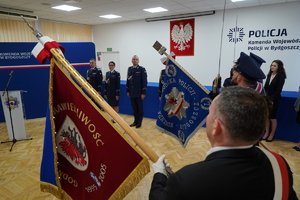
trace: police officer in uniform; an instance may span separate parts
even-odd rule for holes
[[[159,81],[159,85],[158,92],[159,100],[161,100],[162,92],[162,88],[164,83],[165,69],[162,69],[160,74]],[[163,57],[162,59],[161,57],[161,61],[163,65],[166,65],[168,60],[168,58],[167,57]],[[175,53],[173,52],[171,52],[170,55],[174,60],[176,57]]]
[[[159,86],[158,90],[159,100],[161,100],[162,92],[162,87],[164,83],[165,69],[164,69],[162,70],[161,71],[159,81]]]
[[[140,128],[142,123],[144,111],[143,113],[143,100],[145,97],[147,90],[147,73],[145,68],[141,66],[139,66],[139,57],[135,54],[132,58],[132,62],[133,66],[128,67],[127,80],[126,86],[127,88],[127,94],[130,98],[132,107],[134,112],[134,122],[130,125],[131,127],[135,126],[136,128]]]
[[[102,86],[102,82],[103,78],[102,71],[96,67],[96,60],[94,59],[90,59],[90,67],[92,67],[88,70],[87,71],[87,80],[92,87],[101,95]],[[95,102],[94,99],[93,101]],[[100,107],[99,104],[98,106]]]
[[[253,88],[253,89],[259,93],[264,94],[265,94],[265,92],[262,83],[258,81],[258,80],[267,78],[255,60],[243,52],[242,51],[239,58],[237,61],[237,65],[232,68],[233,70],[233,74],[231,82],[235,85]]]
[[[106,72],[106,77],[104,93],[105,94],[104,97],[108,100],[108,104],[118,113],[119,109],[119,105],[120,87],[120,74],[119,72],[115,70],[115,63],[112,61],[109,62],[109,69],[111,70]]]

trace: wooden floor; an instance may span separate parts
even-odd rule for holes
[[[41,192],[39,188],[40,164],[42,155],[43,143],[43,138],[45,123],[45,118],[26,120],[26,134],[32,134],[33,140],[23,141],[16,142],[11,152],[9,151],[11,147],[12,142],[0,144],[0,200],[12,199],[15,200],[23,200],[27,199],[34,200],[54,200],[56,198],[50,194]],[[159,132],[155,128],[155,120],[145,118],[141,129],[134,129],[139,136],[159,155],[166,154],[169,162],[175,171],[188,164],[203,160],[206,156],[206,152],[211,148],[205,133],[205,128],[201,128],[189,142],[186,148],[182,148],[178,141],[169,136]],[[270,149],[284,156],[287,161],[294,172],[294,187],[300,199],[300,153],[291,148],[297,143],[275,140],[267,144]],[[147,200],[153,174],[152,171],[138,184],[139,185],[126,196],[125,200]],[[5,141],[7,137],[6,123],[0,123],[0,141]],[[129,125],[133,120],[133,116],[121,115],[121,116]]]

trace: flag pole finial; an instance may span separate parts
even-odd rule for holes
[[[39,39],[44,36],[43,35],[43,34],[38,31],[38,30],[33,28],[23,16],[23,15],[20,14],[20,15],[23,19],[24,21],[29,27],[33,32],[33,34],[37,37],[35,38]]]
[[[167,50],[166,47],[162,46],[158,41],[156,41],[153,46],[153,48],[157,50],[159,54],[163,55],[163,54],[167,55],[166,50]]]

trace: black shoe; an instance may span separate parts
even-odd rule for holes
[[[272,139],[268,140],[270,139],[266,138],[266,142],[272,142],[274,138],[274,137],[273,135]]]
[[[298,146],[294,146],[293,149],[298,149],[299,147]]]
[[[140,128],[141,126],[141,124],[137,124],[136,127],[136,128]]]
[[[112,121],[111,119],[112,123],[116,123],[116,121],[112,119]]]
[[[299,151],[300,151],[300,147],[298,147],[294,150]]]
[[[260,140],[268,140],[266,139],[270,136],[268,134],[266,138],[263,138],[263,135]]]
[[[128,126],[133,127],[137,125],[137,123],[133,123]]]

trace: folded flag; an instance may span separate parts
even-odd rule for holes
[[[162,64],[166,65],[167,63],[168,57],[165,57],[161,58],[161,60]],[[174,60],[176,57],[175,53],[173,52],[171,52],[170,55]]]
[[[51,38],[47,36],[44,36],[39,39],[41,41],[37,43],[37,44],[32,51],[32,53],[39,62],[43,64],[45,63],[47,59],[51,59],[52,55],[51,54],[50,49],[54,48],[62,51],[63,54],[65,50],[60,44],[59,44],[55,41],[51,39]]]
[[[168,54],[168,58],[165,71],[164,82],[162,89],[162,99],[160,103],[157,121],[156,122],[156,128],[161,131],[177,139],[184,148],[186,146],[189,140],[205,122],[205,119],[208,113],[208,109],[211,103],[211,99],[208,95],[209,91],[198,82],[189,74],[172,58]]]

